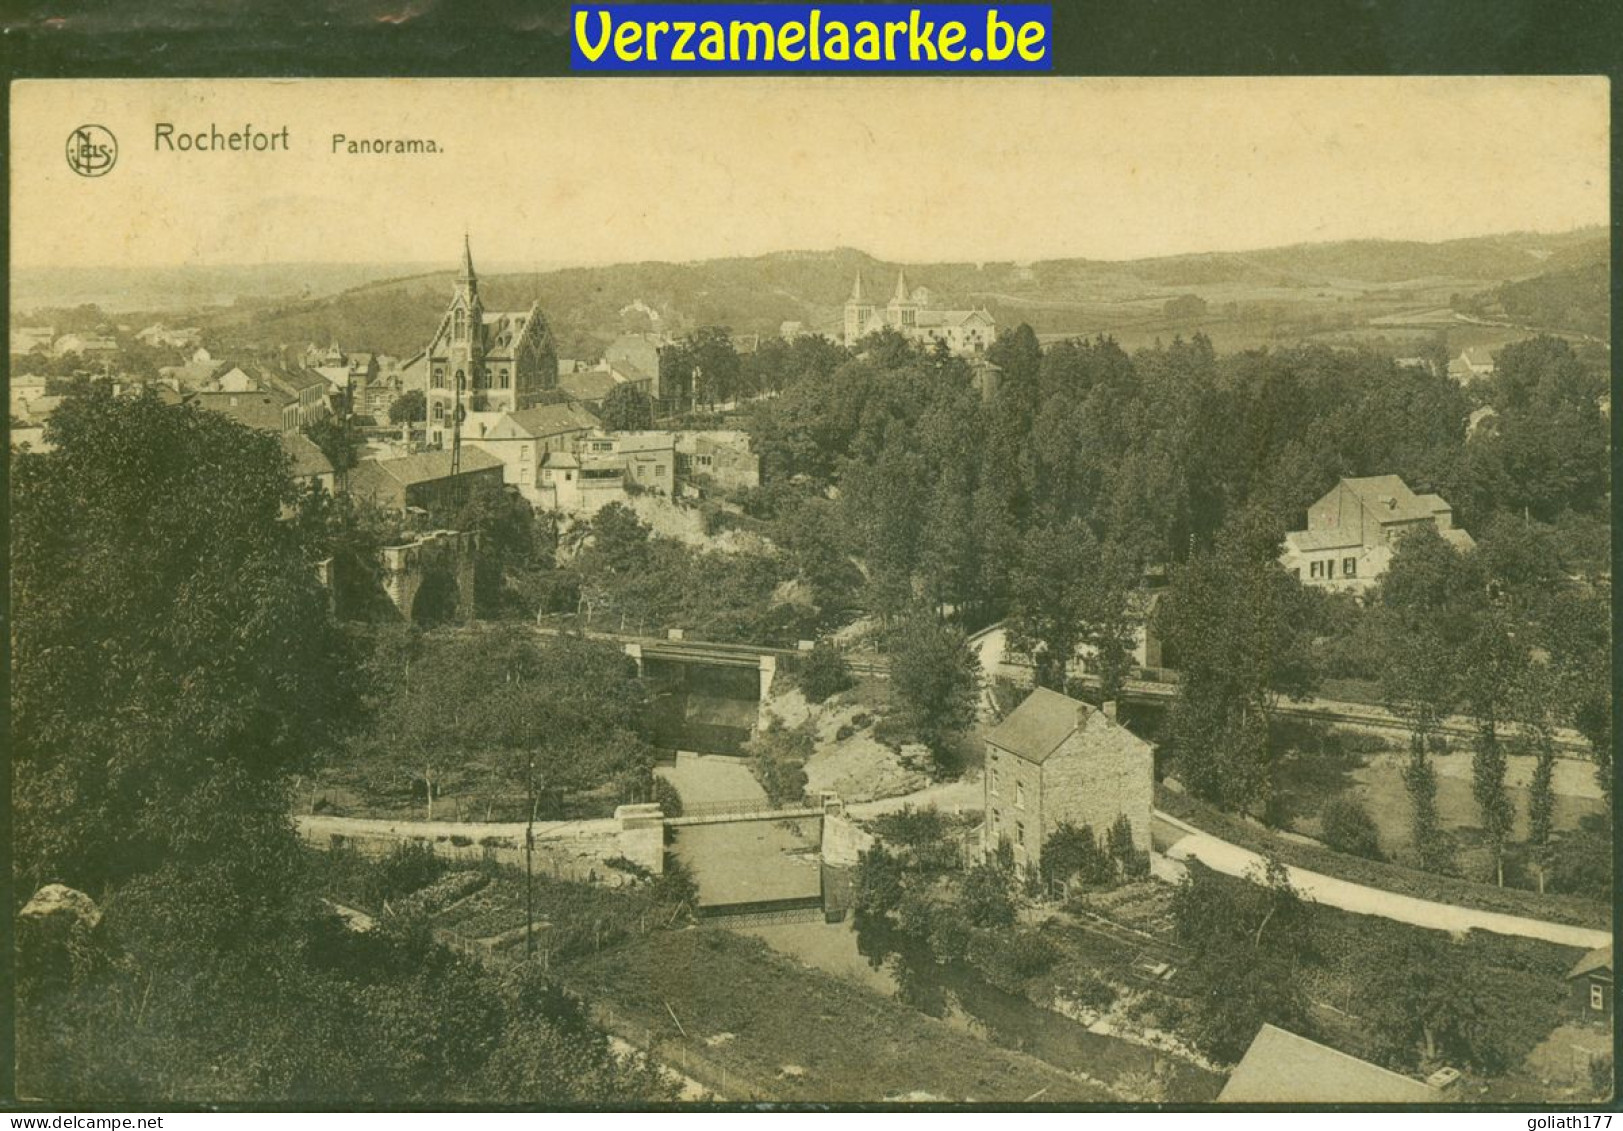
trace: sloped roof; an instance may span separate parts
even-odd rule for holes
[[[451,453],[447,451],[430,451],[386,460],[363,460],[362,464],[369,464],[401,485],[409,486],[450,478]],[[461,453],[461,474],[502,467],[502,460],[473,446],[464,446]]]
[[[1221,1103],[1361,1103],[1380,1104],[1437,1103],[1440,1094],[1425,1084],[1265,1023],[1217,1098]]]
[[[571,402],[538,405],[507,414],[515,430],[532,438],[542,438],[567,432],[600,427],[600,421],[592,414],[583,408]]]
[[[284,451],[289,457],[291,474],[296,480],[334,474],[335,468],[318,445],[301,433],[282,433],[279,438]]]
[[[610,372],[598,370],[588,370],[562,373],[559,378],[559,387],[580,400],[601,400],[619,383]]]
[[[1026,759],[1040,764],[1076,731],[1094,708],[1050,689],[1038,687],[989,734],[988,741],[1002,749]]]
[[[1579,977],[1597,971],[1613,972],[1613,947],[1608,945],[1589,952],[1583,956],[1567,975],[1568,979]]]
[[[1341,485],[1354,492],[1380,523],[1402,522],[1431,518],[1436,512],[1438,507],[1447,508],[1447,504],[1435,495],[1417,496],[1398,475],[1377,476],[1341,479]]]
[[[284,402],[282,398],[265,391],[246,392],[204,392],[193,394],[188,400],[200,408],[222,413],[251,428],[281,432],[284,426],[283,412]]]

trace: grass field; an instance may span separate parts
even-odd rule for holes
[[[758,940],[719,930],[696,929],[654,933],[572,965],[564,975],[571,987],[589,998],[605,1001],[661,1036],[685,1036],[708,1045],[707,1055],[744,1079],[772,1081],[773,1099],[785,1101],[875,1102],[890,1098],[993,1102],[1112,1102],[1107,1090],[1025,1055],[988,1044],[862,988],[795,964]]]

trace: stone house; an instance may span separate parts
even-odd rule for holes
[[[1309,508],[1306,530],[1288,532],[1279,562],[1305,584],[1338,591],[1359,592],[1372,587],[1388,567],[1398,539],[1405,533],[1420,526],[1433,525],[1444,538],[1460,550],[1470,550],[1476,543],[1466,531],[1453,527],[1452,506],[1436,494],[1417,495],[1398,475],[1344,478]]]
[[[1151,848],[1150,828],[1154,783],[1153,748],[1115,721],[1113,705],[1098,709],[1046,688],[1037,688],[988,735],[983,788],[985,811],[983,850],[991,853],[1003,840],[1011,844],[1017,866],[1033,871],[1040,865],[1043,842],[1064,822],[1077,827],[1088,825],[1101,839],[1123,814],[1132,828],[1135,849],[1146,852]]]

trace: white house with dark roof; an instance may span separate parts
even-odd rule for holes
[[[470,414],[463,427],[463,446],[486,452],[502,461],[504,482],[517,488],[533,503],[545,503],[538,493],[544,458],[551,453],[572,451],[576,440],[601,427],[598,418],[578,404],[567,402],[532,406],[518,411],[498,414]]]
[[[1495,360],[1487,347],[1468,347],[1448,362],[1448,375],[1463,385],[1480,379],[1492,376],[1495,371]]]
[[[1006,840],[1013,848],[1016,864],[1029,870],[1039,867],[1043,843],[1060,825],[1087,826],[1101,839],[1124,814],[1132,829],[1135,848],[1147,852],[1151,847],[1150,826],[1154,786],[1153,748],[1115,721],[1113,707],[1096,708],[1046,688],[1037,688],[988,735],[983,786],[985,809],[983,848],[989,853]]]
[[[1397,475],[1345,478],[1309,508],[1306,529],[1287,533],[1280,563],[1304,584],[1338,591],[1359,592],[1373,586],[1389,566],[1396,542],[1404,533],[1429,524],[1459,550],[1470,550],[1476,543],[1466,531],[1453,527],[1452,507],[1437,494],[1417,494]]]

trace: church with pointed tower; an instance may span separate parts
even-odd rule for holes
[[[862,338],[886,328],[893,329],[909,340],[929,346],[941,341],[954,356],[974,356],[983,353],[996,338],[996,323],[991,313],[983,308],[971,310],[949,310],[936,307],[934,297],[926,288],[909,289],[904,271],[899,270],[895,287],[887,305],[878,308],[867,295],[863,276],[859,270],[850,296],[844,305],[843,344],[853,348]]]
[[[463,412],[512,412],[531,407],[557,385],[557,359],[552,334],[536,303],[525,311],[496,312],[485,310],[466,235],[461,268],[454,284],[452,298],[426,351],[407,363],[410,368],[422,367],[426,394],[428,443],[447,448],[459,399]]]

